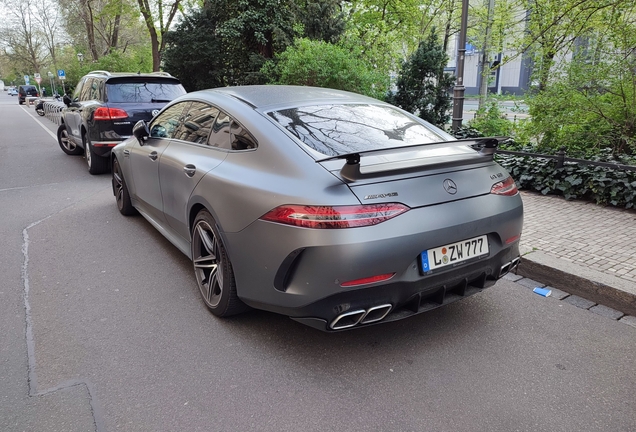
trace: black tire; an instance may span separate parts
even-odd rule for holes
[[[36,108],[36,113],[40,116],[44,116],[45,114],[45,112],[43,108]]]
[[[58,143],[61,149],[68,155],[79,155],[83,154],[82,148],[78,146],[69,138],[67,129],[63,122],[59,127],[57,131],[57,135]]]
[[[122,215],[129,216],[135,215],[139,212],[132,205],[128,189],[121,168],[117,159],[115,158],[113,163],[112,172],[112,183],[113,191],[119,211]]]
[[[204,302],[211,312],[218,317],[225,317],[243,312],[249,309],[238,297],[232,266],[213,217],[208,211],[203,210],[198,213],[193,225],[191,246],[193,265],[198,286]]]
[[[89,174],[95,175],[102,174],[108,171],[109,158],[103,157],[98,155],[94,152],[90,143],[90,139],[86,135],[86,133],[82,133],[82,139],[84,144],[84,148],[85,158],[87,162]]]

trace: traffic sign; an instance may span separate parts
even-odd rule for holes
[[[59,80],[64,80],[66,79],[65,72],[64,70],[58,70],[57,72]]]
[[[29,85],[30,84],[29,79],[29,75],[24,75],[24,80],[26,85]]]
[[[39,73],[34,73],[34,77],[36,82],[39,84],[41,83],[41,77]]]

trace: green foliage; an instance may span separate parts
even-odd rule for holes
[[[385,94],[388,87],[388,77],[379,73],[356,54],[336,45],[320,41],[312,41],[308,39],[298,39],[295,44],[276,57],[277,63],[270,62],[262,69],[262,73],[268,77],[269,83],[313,86],[345,90],[380,98]]]
[[[567,72],[542,92],[528,100],[532,120],[528,131],[537,139],[540,148],[555,148],[566,145],[568,151],[591,155],[596,154],[602,149],[609,148],[618,153],[625,152],[636,153],[636,77],[633,72],[636,61],[622,58],[592,65],[583,62],[573,61],[568,67]]]
[[[578,198],[592,200],[599,204],[609,205],[630,208],[636,208],[636,172],[567,162],[562,168],[556,168],[556,161],[550,159],[503,155],[498,154],[495,159],[508,170],[520,188],[538,191],[544,194],[555,194],[562,195],[566,199],[574,199]]]
[[[164,70],[180,78],[189,91],[219,86],[234,85],[260,84],[265,82],[264,76],[259,72],[266,60],[271,59],[276,53],[284,51],[298,31],[302,31],[303,26],[299,24],[294,14],[291,0],[284,1],[274,0],[221,0],[213,2],[206,2],[204,7],[184,17],[174,30],[166,35],[166,48],[164,54]]]
[[[506,118],[496,101],[488,101],[482,108],[478,109],[475,118],[468,122],[468,126],[478,131],[485,136],[510,136],[513,132],[513,123]]]
[[[216,29],[218,25],[218,18],[211,8],[204,8],[184,17],[174,30],[165,35],[166,45],[163,57],[164,70],[179,78],[187,91],[192,91],[223,86],[227,85],[225,71],[227,64],[223,62],[224,57],[228,54],[222,45],[223,40],[216,35]]]
[[[450,118],[449,110],[451,106],[450,88],[454,83],[454,76],[444,72],[444,68],[448,61],[447,55],[439,43],[434,28],[426,40],[420,43],[416,52],[403,64],[397,80],[397,93],[387,96],[387,101],[409,112],[416,113],[419,117],[443,128]]]
[[[295,13],[302,25],[302,36],[312,40],[319,40],[332,43],[337,43],[344,32],[346,24],[344,13],[340,11],[340,2],[337,0],[320,0],[316,1],[308,0],[298,0],[294,3],[295,9]]]

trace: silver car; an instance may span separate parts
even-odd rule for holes
[[[364,96],[328,89],[288,86],[249,86],[221,88],[190,93],[172,101],[148,124],[142,121],[135,125],[134,136],[115,147],[111,156],[113,191],[121,214],[141,214],[191,260],[204,302],[215,316],[233,315],[251,307],[279,313],[321,330],[335,331],[408,317],[474,294],[491,285],[518,264],[523,214],[522,202],[512,177],[492,159],[500,138],[459,141],[438,128],[391,105]]]

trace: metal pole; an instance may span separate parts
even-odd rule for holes
[[[461,23],[457,53],[456,85],[454,86],[453,95],[453,108],[452,129],[455,133],[462,125],[465,87],[463,82],[464,74],[464,66],[466,46],[466,40],[468,13],[469,0],[462,0],[462,8]]]

